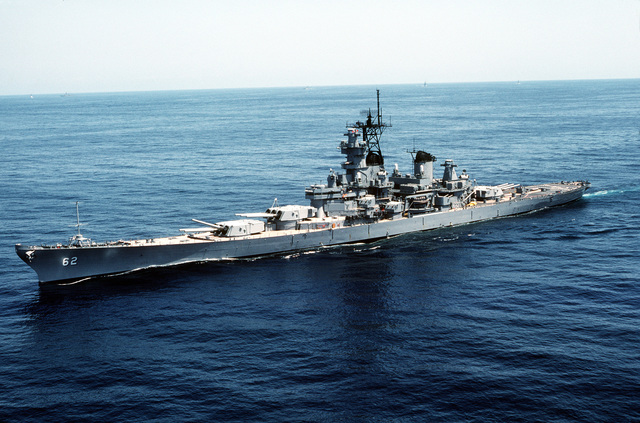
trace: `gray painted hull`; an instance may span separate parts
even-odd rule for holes
[[[541,195],[531,198],[521,198],[489,204],[480,204],[459,209],[426,213],[410,217],[401,217],[333,229],[284,231],[275,231],[267,236],[262,234],[208,241],[176,236],[175,242],[158,245],[151,244],[129,245],[108,245],[84,247],[39,247],[16,245],[16,253],[35,270],[41,283],[76,281],[96,276],[119,274],[147,268],[169,266],[193,262],[224,260],[261,256],[313,249],[342,244],[364,242],[407,233],[460,225],[530,212],[571,202],[581,198],[587,187],[581,186],[561,193]]]

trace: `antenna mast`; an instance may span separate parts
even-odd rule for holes
[[[380,147],[380,139],[384,129],[391,126],[391,124],[386,124],[382,122],[382,114],[380,106],[380,95],[379,90],[376,90],[377,94],[377,118],[374,122],[374,120],[370,109],[365,123],[359,121],[355,123],[354,127],[359,129],[362,131],[363,141],[367,142],[368,150],[367,160],[368,164],[376,164],[383,165],[384,162]]]
[[[77,230],[77,235],[81,237],[80,228],[81,225],[79,219],[79,203],[80,202],[76,201],[76,212],[77,222],[76,226]]]
[[[376,90],[377,94],[377,113],[378,125],[381,125],[381,115],[380,106],[380,102],[379,98],[380,98],[379,94],[379,90],[378,89]]]

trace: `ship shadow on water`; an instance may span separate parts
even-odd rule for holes
[[[132,294],[137,292],[156,291],[173,288],[203,274],[217,274],[224,275],[226,271],[233,263],[225,262],[191,263],[168,267],[158,267],[139,270],[123,274],[112,275],[89,278],[71,283],[61,284],[52,283],[40,284],[39,289],[40,299],[51,297],[82,295],[94,293],[98,295],[121,295]]]
[[[47,320],[47,315],[58,314],[63,310],[73,313],[73,310],[77,310],[94,307],[101,302],[130,297],[140,298],[140,304],[144,304],[144,299],[152,296],[169,298],[182,290],[186,290],[192,285],[214,275],[228,279],[233,263],[192,263],[172,267],[143,269],[135,272],[124,274],[91,278],[70,284],[40,284],[37,296],[26,308],[26,312],[35,322]]]

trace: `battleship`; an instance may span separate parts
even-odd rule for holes
[[[340,245],[375,241],[408,233],[462,225],[531,212],[579,200],[590,186],[588,181],[559,182],[524,186],[520,184],[480,185],[464,170],[458,174],[453,159],[443,160],[441,178],[434,178],[436,156],[421,150],[412,150],[413,173],[401,174],[396,163],[390,173],[386,168],[380,146],[382,134],[391,125],[383,122],[378,91],[376,114],[368,113],[364,122],[358,121],[348,126],[338,149],[347,157],[341,164],[342,173],[331,170],[325,183],[304,188],[308,205],[278,205],[277,201],[263,212],[236,214],[239,219],[212,223],[192,218],[200,227],[180,229],[175,236],[98,243],[81,235],[79,216],[77,222],[78,232],[63,244],[31,246],[15,244],[17,255],[36,272],[40,283],[74,283],[94,277],[123,274],[149,268],[181,265],[188,263],[252,258],[325,248]]]

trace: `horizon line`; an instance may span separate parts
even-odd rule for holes
[[[640,77],[613,77],[611,78],[587,78],[565,79],[534,79],[494,80],[472,81],[462,81],[430,82],[427,80],[422,82],[400,83],[387,83],[375,84],[371,83],[357,84],[304,85],[288,85],[229,87],[201,88],[172,88],[148,90],[143,89],[139,90],[88,91],[58,91],[34,93],[6,94],[0,94],[0,97],[47,96],[63,96],[97,94],[117,94],[140,93],[167,92],[206,91],[241,90],[284,89],[332,88],[343,87],[359,87],[382,86],[403,86],[418,85],[416,86],[443,85],[480,84],[497,83],[495,84],[512,83],[562,82],[599,81],[603,81],[640,80]]]

